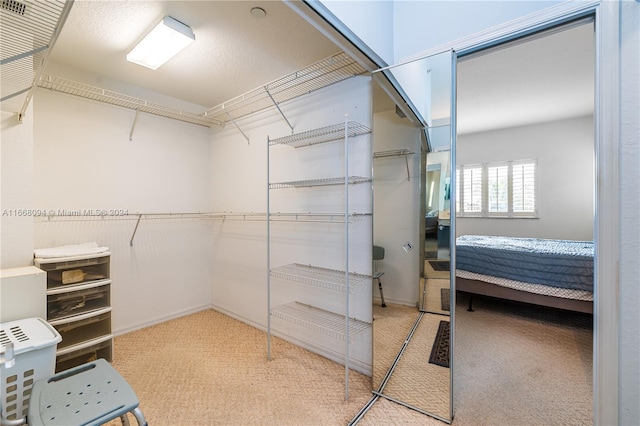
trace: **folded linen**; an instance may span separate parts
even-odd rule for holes
[[[95,242],[86,243],[73,245],[68,245],[56,247],[39,249],[34,249],[34,257],[39,258],[58,258],[78,256],[97,254],[108,251],[108,247],[101,247]]]

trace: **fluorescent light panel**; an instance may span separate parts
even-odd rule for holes
[[[154,70],[158,68],[178,53],[195,40],[195,36],[190,27],[168,16],[166,16],[143,40],[131,50],[127,56],[127,60]]]

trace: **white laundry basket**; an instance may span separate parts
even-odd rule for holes
[[[32,387],[35,381],[53,375],[55,371],[56,347],[61,340],[61,336],[51,325],[41,318],[30,318],[0,324],[0,345],[5,353],[9,343],[13,343],[13,367],[10,362],[0,363],[2,401],[0,403],[2,407],[2,417],[6,420],[17,420],[26,416]]]

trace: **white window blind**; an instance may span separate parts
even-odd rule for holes
[[[513,211],[516,213],[534,213],[536,209],[536,199],[535,195],[536,191],[536,163],[522,163],[513,165],[513,176],[512,180],[513,184]]]
[[[496,163],[485,163],[478,165],[462,165],[457,167],[456,172],[457,183],[456,190],[456,211],[459,216],[504,217],[537,217],[537,160],[519,160]]]
[[[488,206],[488,211],[504,213],[509,211],[509,197],[508,172],[509,168],[508,165],[502,165],[498,166],[491,166],[487,167],[487,184]]]
[[[463,211],[471,213],[481,213],[483,204],[482,199],[482,183],[483,171],[482,166],[471,166],[463,169],[462,187],[463,189]]]

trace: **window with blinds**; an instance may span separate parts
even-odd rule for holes
[[[500,217],[537,217],[537,183],[537,162],[533,160],[519,160],[496,163],[485,163],[478,165],[459,165],[456,170],[456,177],[458,184],[456,188],[456,211],[459,216]]]

